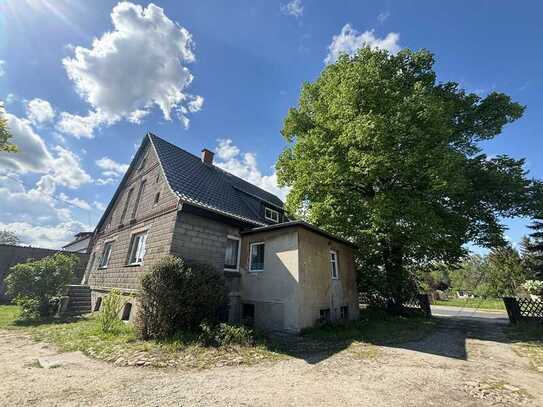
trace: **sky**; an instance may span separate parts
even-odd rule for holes
[[[457,81],[467,90],[483,96],[492,91],[505,92],[527,107],[524,118],[508,126],[498,138],[482,146],[489,155],[505,153],[525,160],[530,177],[543,178],[541,127],[543,114],[542,82],[543,54],[541,50],[543,4],[487,1],[388,1],[246,0],[242,1],[168,0],[122,2],[105,0],[0,0],[0,98],[5,105],[9,127],[20,154],[0,153],[0,229],[15,231],[26,245],[59,248],[80,231],[93,230],[144,135],[149,131],[197,155],[203,147],[216,151],[216,164],[283,198],[287,191],[278,187],[273,164],[286,144],[279,132],[289,107],[296,106],[302,83],[315,80],[326,65],[343,52],[352,53],[365,44],[395,52],[403,48],[428,49],[436,55],[436,70],[440,81]],[[515,245],[526,232],[527,219],[506,220],[508,238]]]

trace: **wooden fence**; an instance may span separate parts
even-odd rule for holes
[[[427,317],[431,317],[431,311],[430,302],[428,294],[417,294],[402,304],[402,313],[411,314],[421,314]],[[395,308],[391,300],[377,294],[364,294],[360,293],[359,298],[360,304],[386,309],[388,311],[394,312]]]
[[[539,321],[543,322],[543,300],[535,300],[524,298],[508,297],[504,297],[503,300],[511,323],[516,323],[520,321]]]

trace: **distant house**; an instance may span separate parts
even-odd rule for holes
[[[63,246],[62,249],[66,251],[81,253],[87,253],[88,247],[90,243],[93,233],[91,232],[79,232],[74,236],[74,240]]]
[[[141,276],[166,254],[180,256],[190,262],[208,263],[225,275],[229,294],[229,319],[234,322],[246,319],[254,321],[255,325],[266,329],[296,332],[321,320],[355,319],[359,316],[352,244],[304,222],[287,220],[281,199],[213,165],[213,152],[203,149],[201,159],[150,133],[144,139],[119,186],[96,228],[92,239],[89,263],[82,283],[90,286],[93,309],[99,309],[102,297],[111,289],[116,288],[127,294],[139,292]],[[132,319],[137,302],[127,296],[123,318]]]

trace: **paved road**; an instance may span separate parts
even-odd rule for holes
[[[492,321],[498,323],[509,323],[508,317],[506,311],[489,311],[470,308],[453,307],[433,305],[431,307],[433,316],[449,317],[457,319],[478,320]]]

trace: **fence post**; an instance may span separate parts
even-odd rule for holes
[[[520,320],[521,316],[520,309],[516,298],[512,297],[503,297],[503,299],[508,315],[509,319],[512,324],[516,323]]]
[[[426,317],[430,317],[432,316],[430,303],[429,296],[427,293],[425,294],[418,294],[417,296],[421,310],[422,310]]]

